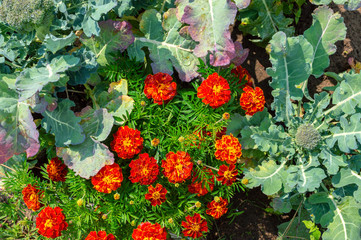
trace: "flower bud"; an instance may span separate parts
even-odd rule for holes
[[[134,205],[134,201],[132,199],[129,203],[130,205]]]
[[[223,121],[224,120],[226,120],[230,119],[230,114],[227,112],[225,112],[222,116]]]
[[[114,194],[114,199],[117,200],[121,199],[120,198],[120,195],[117,193]]]
[[[220,203],[220,198],[217,196],[215,196],[214,199],[214,201],[218,203],[219,201]]]
[[[140,104],[143,108],[144,107],[146,106],[146,102],[145,101],[141,101]]]
[[[80,208],[82,206],[84,202],[83,199],[79,199],[77,200],[77,204]]]
[[[179,187],[179,183],[175,183],[175,187]]]
[[[102,217],[103,220],[106,220],[107,218],[107,214],[103,214]]]
[[[245,178],[244,177],[241,181],[242,184],[247,185],[249,182],[249,180]]]
[[[135,226],[136,224],[134,220],[131,221],[131,226]]]
[[[198,165],[201,165],[202,163],[201,159],[200,161],[199,159],[197,162]]]
[[[154,138],[151,142],[151,146],[156,147],[160,142],[161,141],[157,138]]]
[[[196,207],[199,208],[201,207],[201,202],[197,201],[195,204]]]
[[[174,222],[172,218],[169,218],[168,221],[168,223],[173,224]]]
[[[180,143],[184,142],[185,138],[182,136],[181,135],[178,139],[178,140]]]

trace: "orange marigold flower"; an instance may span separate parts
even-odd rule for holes
[[[165,228],[162,228],[159,223],[152,224],[149,222],[142,222],[137,228],[133,230],[133,232],[132,236],[133,240],[143,240],[147,239],[158,240],[166,240],[167,236],[167,231],[166,233]]]
[[[135,160],[132,160],[130,164],[129,165],[131,169],[129,179],[132,183],[134,183],[138,182],[142,185],[148,185],[154,183],[157,179],[157,177],[159,173],[159,167],[155,158],[151,157],[150,158],[148,153],[144,153],[139,155],[139,159]]]
[[[94,176],[91,179],[93,186],[97,191],[105,193],[111,193],[111,192],[116,190],[120,187],[123,180],[123,177],[122,170],[117,163],[113,163],[112,165],[106,165]]]
[[[173,99],[177,92],[177,84],[174,82],[172,82],[173,79],[169,74],[160,72],[153,75],[149,74],[146,78],[145,81],[145,85],[144,92],[146,96],[148,99],[153,98],[154,102],[160,105],[164,103],[162,102],[166,103]]]
[[[121,126],[113,136],[114,138],[110,145],[112,150],[116,152],[119,158],[128,159],[132,158],[142,150],[143,146],[143,139],[140,135],[140,131],[136,129],[129,128],[128,126]]]
[[[208,76],[208,78],[201,83],[197,90],[197,94],[198,98],[203,98],[202,102],[206,104],[208,104],[213,108],[217,108],[228,102],[231,98],[231,93],[229,85],[227,81],[227,80],[220,76],[216,73],[212,73],[214,74]]]
[[[203,170],[208,176],[204,179],[200,180],[199,181],[198,176],[194,171],[193,174],[192,182],[189,186],[188,184],[188,191],[191,193],[197,193],[197,196],[202,196],[208,193],[209,192],[206,186],[206,183],[211,192],[212,190],[213,192],[214,184],[214,179],[213,177],[214,175],[211,169],[207,168],[204,167]]]
[[[235,164],[237,161],[242,155],[242,149],[238,139],[231,134],[229,135],[223,135],[221,139],[216,141],[215,147],[216,149],[215,156],[218,160],[225,161],[229,164]]]
[[[190,155],[188,153],[181,151],[177,151],[177,153],[170,152],[166,155],[166,159],[162,161],[162,167],[164,168],[163,173],[168,179],[171,183],[180,183],[184,181],[190,177],[193,165]]]
[[[222,165],[219,167],[218,176],[216,177],[217,181],[223,182],[221,183],[224,185],[230,186],[236,181],[236,177],[238,173],[238,171],[236,168],[235,164],[231,164],[228,168],[226,165]]]
[[[55,238],[61,236],[61,231],[63,231],[67,230],[68,225],[66,221],[65,222],[65,217],[60,207],[55,207],[54,209],[48,206],[47,206],[40,212],[36,219],[36,228],[38,228],[38,232],[39,234],[48,238]]]
[[[243,78],[246,80],[246,85],[252,87],[253,87],[253,80],[251,76],[248,71],[244,68],[240,66],[235,67],[237,68],[231,70],[231,74],[232,73],[239,77],[239,82],[240,84]]]
[[[53,181],[58,181],[65,182],[65,176],[67,175],[68,169],[67,169],[65,164],[63,164],[61,160],[57,159],[59,158],[57,157],[54,158],[53,157],[47,167],[47,170],[49,178]]]
[[[210,215],[216,219],[220,218],[220,217],[226,213],[228,209],[227,210],[228,200],[226,199],[221,198],[223,197],[219,197],[219,201],[217,203],[214,199],[212,202],[208,203],[206,212],[209,216]]]
[[[149,193],[145,194],[145,199],[149,200],[150,201],[152,206],[161,205],[166,200],[166,196],[167,190],[161,184],[157,183],[155,189],[151,184],[148,188]]]
[[[107,235],[106,231],[101,231],[95,232],[97,231],[91,231],[85,239],[86,240],[115,240],[115,236],[112,234]]]
[[[39,202],[40,196],[40,190],[35,188],[35,186],[33,186],[30,184],[29,184],[22,190],[23,198],[23,199],[27,207],[32,210],[35,211],[39,210],[39,209],[44,205]]]
[[[246,111],[246,115],[250,115],[251,116],[255,114],[256,112],[263,111],[265,102],[265,98],[262,89],[258,88],[257,86],[254,90],[252,87],[247,86],[243,88],[243,92],[240,98],[240,104],[242,108],[242,109]]]
[[[186,236],[194,238],[194,239],[203,236],[203,232],[207,232],[208,230],[207,222],[204,218],[203,220],[198,213],[196,213],[191,217],[189,214],[186,218],[186,222],[184,221],[182,221],[182,227],[186,228],[183,231],[184,236]]]

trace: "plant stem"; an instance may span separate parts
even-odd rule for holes
[[[163,12],[165,6],[166,0],[163,0],[162,7],[161,5],[160,13],[164,13]]]
[[[11,67],[16,68],[22,68],[22,66],[15,64],[6,60],[5,59],[5,64],[6,64]]]
[[[299,205],[295,213],[287,227],[284,232],[280,237],[280,239],[283,239],[286,235],[290,228],[297,214],[301,207],[302,206],[303,200],[302,200]]]
[[[2,166],[11,170],[15,172],[16,172],[15,169],[14,169],[3,164],[0,164],[0,166]]]
[[[84,84],[85,87],[87,91],[86,91],[89,96],[91,99],[93,103],[93,107],[96,109],[99,109],[100,108],[96,101],[94,94],[93,96],[93,91],[88,84]]]
[[[320,185],[321,185],[321,186],[325,191],[325,192],[329,193],[328,189],[327,188],[322,181]]]

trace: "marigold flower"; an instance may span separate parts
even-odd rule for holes
[[[226,165],[222,165],[219,167],[218,176],[216,177],[217,181],[219,181],[224,185],[230,186],[236,181],[236,177],[238,173],[238,171],[236,168],[235,164],[233,164],[229,165],[229,167]]]
[[[253,116],[256,112],[263,111],[265,102],[265,98],[262,89],[258,88],[257,86],[254,90],[252,87],[247,86],[243,88],[243,92],[240,98],[240,104],[243,110],[245,110],[247,115]]]
[[[85,239],[86,240],[115,240],[115,236],[112,234],[107,235],[106,231],[101,231],[95,232],[97,231],[91,231]]]
[[[253,87],[253,80],[251,76],[248,71],[244,68],[240,66],[235,67],[237,68],[231,70],[231,74],[232,73],[239,77],[239,82],[240,84],[244,77],[245,81],[246,79],[246,85],[252,87]]]
[[[227,210],[228,200],[226,199],[221,198],[223,197],[219,197],[219,201],[218,202],[214,200],[212,202],[208,203],[206,212],[209,216],[210,215],[216,219],[220,218],[220,217],[226,213],[228,209]]]
[[[203,81],[197,90],[197,94],[198,98],[203,98],[202,102],[206,104],[208,104],[213,108],[217,108],[228,102],[231,98],[231,93],[229,85],[227,81],[227,80],[220,76],[216,73],[212,73],[214,74],[209,75],[207,79]]]
[[[153,98],[154,102],[160,105],[164,103],[162,102],[166,103],[173,99],[177,92],[177,84],[174,82],[172,82],[173,79],[169,74],[160,72],[153,75],[149,74],[146,78],[145,81],[145,85],[144,92],[146,96],[148,99]]]
[[[59,182],[57,181],[65,182],[65,176],[67,175],[68,169],[67,169],[65,164],[63,164],[61,160],[57,159],[59,158],[57,157],[54,158],[53,157],[47,167],[47,170],[49,178],[53,181]]]
[[[159,145],[160,141],[158,138],[153,138],[155,139],[151,140],[151,146],[155,147]]]
[[[119,193],[115,193],[113,197],[114,197],[114,200],[119,200],[120,198],[120,194]]]
[[[157,179],[157,177],[159,173],[159,167],[155,158],[151,157],[150,158],[148,153],[144,153],[139,155],[139,159],[135,160],[132,160],[130,164],[129,165],[131,169],[129,179],[132,183],[134,183],[138,182],[142,185],[148,185],[154,183]]]
[[[119,157],[123,159],[128,159],[132,158],[142,150],[143,146],[143,139],[140,135],[140,131],[136,129],[129,128],[128,126],[121,126],[113,136],[114,138],[110,145],[112,150],[116,152],[118,156]]]
[[[155,189],[151,184],[148,188],[149,193],[145,194],[145,199],[149,200],[150,201],[152,206],[162,205],[161,204],[166,201],[166,196],[167,190],[161,184],[157,183]]]
[[[65,220],[65,217],[60,207],[55,207],[54,209],[48,206],[47,206],[39,213],[36,219],[36,228],[38,228],[38,232],[39,234],[48,238],[55,238],[61,236],[61,231],[63,231],[67,230],[68,224]]]
[[[188,153],[181,151],[177,151],[177,153],[171,152],[168,153],[165,160],[162,160],[162,167],[164,168],[163,173],[168,179],[171,183],[180,183],[184,181],[190,177],[193,166],[190,155]]]
[[[213,177],[214,175],[211,169],[207,168],[204,167],[203,169],[206,174],[207,174],[209,178],[207,180],[207,177],[203,179],[199,180],[198,181],[198,176],[194,171],[193,175],[192,182],[189,186],[188,184],[188,191],[191,193],[197,193],[197,196],[202,196],[208,193],[209,192],[206,186],[206,183],[211,192],[212,190],[213,192],[214,184],[214,179]]]
[[[94,176],[91,179],[93,186],[97,191],[105,193],[111,193],[111,192],[116,190],[120,187],[123,180],[123,177],[122,170],[117,163],[113,163],[112,165],[106,165]]]
[[[22,190],[23,198],[23,199],[27,207],[32,210],[35,211],[39,210],[39,209],[44,205],[39,202],[41,192],[40,191],[40,190],[35,188],[35,186],[33,186],[30,184],[29,184]]]
[[[189,214],[186,218],[186,222],[184,221],[182,221],[182,227],[186,228],[183,231],[184,236],[186,236],[194,238],[194,239],[203,236],[203,232],[207,232],[208,230],[207,222],[204,218],[203,220],[198,213],[196,213],[191,217]]]
[[[159,223],[152,224],[149,222],[142,222],[137,228],[133,230],[133,232],[132,236],[133,240],[142,240],[147,239],[162,240],[166,240],[167,236],[167,231],[166,233],[165,228],[162,228]]]
[[[223,135],[221,139],[216,141],[215,147],[216,149],[215,156],[218,160],[225,161],[229,164],[235,164],[237,161],[242,155],[242,149],[238,139],[231,134],[229,135]]]

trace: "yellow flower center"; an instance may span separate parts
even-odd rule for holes
[[[148,175],[149,171],[147,168],[148,167],[143,167],[141,171],[143,176],[144,174],[145,176]]]
[[[44,225],[44,228],[47,229],[52,228],[53,227],[53,223],[52,219],[47,219]]]
[[[115,176],[112,175],[108,175],[103,178],[103,182],[107,183],[105,184],[110,184],[118,181],[113,177]]]
[[[221,92],[222,90],[222,86],[220,85],[214,85],[213,88],[213,92],[217,94]]]
[[[160,193],[158,192],[154,192],[152,195],[153,199],[156,200],[160,199]]]
[[[175,166],[175,168],[177,172],[177,176],[179,176],[181,174],[183,167],[183,165],[181,164],[179,164]]]
[[[159,84],[158,91],[161,95],[163,92],[163,91],[167,91],[168,85],[164,84]]]
[[[192,224],[190,228],[191,230],[195,232],[199,232],[200,231],[200,227],[199,224]]]
[[[132,146],[132,142],[129,138],[125,138],[127,139],[123,140],[123,146],[127,148]]]
[[[227,170],[227,171],[224,172],[224,177],[227,179],[232,179],[233,175],[232,177],[232,172]]]

